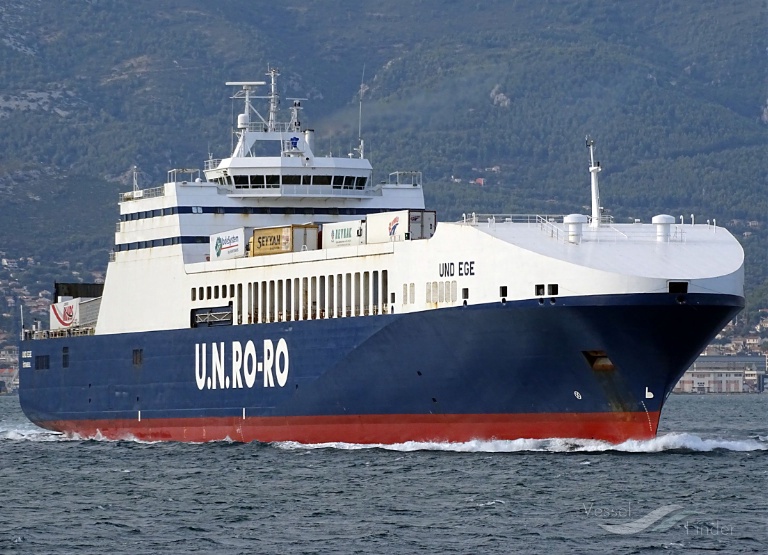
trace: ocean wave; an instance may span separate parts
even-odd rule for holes
[[[599,440],[567,438],[500,440],[473,440],[465,442],[432,442],[412,441],[394,444],[361,444],[337,442],[309,444],[290,441],[267,444],[275,448],[287,450],[313,450],[318,449],[359,450],[378,449],[403,452],[432,451],[475,453],[513,453],[517,452],[588,453],[616,452],[633,453],[694,452],[728,451],[741,452],[768,451],[768,437],[759,436],[748,439],[709,439],[686,433],[668,433],[649,440],[630,440],[617,444]],[[4,428],[0,425],[0,441],[21,441],[44,442],[66,441],[129,442],[151,445],[168,442],[142,440],[129,435],[119,439],[108,438],[98,433],[94,436],[81,436],[77,434],[65,434],[42,429],[32,426],[20,426]],[[207,443],[228,445],[239,442],[228,439]]]
[[[484,453],[543,452],[564,453],[575,452],[598,453],[604,452],[657,453],[670,451],[709,452],[718,450],[738,452],[763,451],[768,450],[768,442],[751,439],[705,439],[692,434],[682,433],[671,433],[647,440],[630,440],[617,444],[610,443],[605,441],[569,438],[500,440],[474,440],[460,443],[438,442],[407,442],[396,444],[359,444],[341,443],[303,444],[295,442],[287,442],[273,443],[275,447],[291,450],[308,449],[334,449],[345,450],[380,449],[405,452],[420,451],[475,452]]]
[[[23,427],[6,429],[0,427],[0,441],[27,441],[42,442],[59,441],[69,439],[61,433],[32,427],[29,428]]]

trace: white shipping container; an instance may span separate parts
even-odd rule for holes
[[[409,231],[411,240],[418,239],[430,239],[434,234],[436,226],[436,211],[419,210],[417,211],[411,211],[409,219]]]
[[[401,210],[403,211],[386,212],[375,214],[369,214],[367,217],[366,232],[366,241],[370,244],[405,240],[408,232],[408,222],[409,210]]]
[[[64,329],[79,326],[79,318],[80,298],[73,299],[53,304],[50,307],[50,330]]]
[[[428,239],[434,234],[436,223],[436,215],[435,211],[415,210],[404,210],[400,211],[369,214],[367,218],[366,235],[366,240],[368,244],[396,241],[422,239]]]
[[[209,257],[211,261],[241,257],[245,255],[245,228],[238,228],[231,230],[215,234],[210,236],[209,253]]]
[[[318,250],[318,225],[305,224],[303,225],[292,225],[293,237],[293,251],[296,252],[307,250]]]
[[[333,248],[345,246],[354,246],[366,243],[365,222],[362,220],[349,221],[323,224],[322,228],[323,248]]]

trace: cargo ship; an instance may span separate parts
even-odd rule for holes
[[[421,172],[394,172],[385,181],[375,181],[362,138],[350,156],[319,155],[312,130],[300,124],[301,100],[292,100],[283,120],[277,83],[279,70],[271,69],[265,81],[229,82],[244,107],[234,123],[235,146],[229,158],[205,160],[202,169],[172,169],[164,185],[130,190],[119,197],[120,216],[104,284],[57,284],[49,329],[36,325],[23,331],[20,346],[20,402],[27,417],[41,427],[81,437],[136,438],[143,440],[392,443],[411,441],[463,442],[475,439],[592,438],[614,442],[655,437],[663,404],[683,372],[721,328],[743,308],[743,249],[725,228],[659,213],[648,222],[616,223],[602,211],[594,141],[586,141],[592,213],[563,215],[465,214],[457,221],[438,221],[435,212],[425,209]],[[264,116],[255,106],[257,99],[265,99]]]

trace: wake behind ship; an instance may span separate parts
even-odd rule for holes
[[[374,183],[362,139],[354,156],[338,157],[317,155],[313,131],[300,125],[301,102],[293,100],[289,121],[280,121],[277,69],[271,69],[269,82],[234,82],[245,108],[236,120],[236,147],[229,158],[205,160],[204,170],[172,169],[164,185],[121,193],[115,243],[104,284],[57,284],[50,329],[26,329],[21,342],[20,397],[24,413],[39,426],[79,436],[187,441],[211,440],[382,443],[561,437],[618,441],[655,437],[663,403],[684,371],[721,328],[743,308],[743,250],[726,229],[658,214],[650,223],[617,224],[602,215],[593,142],[589,142],[592,213],[562,216],[466,214],[459,222],[441,222],[425,207],[420,172],[395,172],[386,182]],[[254,109],[255,90],[268,84],[266,117]]]

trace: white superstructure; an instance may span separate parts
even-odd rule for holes
[[[371,164],[365,159],[362,139],[355,156],[339,157],[317,155],[312,130],[301,127],[299,99],[292,102],[289,122],[278,122],[277,70],[272,69],[268,96],[254,95],[263,82],[227,83],[241,88],[234,97],[243,99],[245,110],[237,117],[236,145],[230,158],[206,160],[203,174],[196,170],[172,170],[163,186],[121,194],[116,246],[108,271],[95,334],[108,334],[184,328],[200,326],[333,318],[362,317],[529,299],[556,304],[560,298],[589,295],[704,292],[743,295],[743,252],[730,232],[713,224],[683,223],[668,215],[657,215],[651,223],[615,224],[602,216],[593,141],[589,141],[593,215],[537,216],[468,214],[458,223],[435,222],[433,212],[425,211],[420,172],[396,172],[387,183],[373,184]],[[212,257],[211,239],[225,241],[230,235],[246,242],[256,229],[316,223],[320,230],[320,244],[295,244],[279,254]],[[323,235],[322,224],[350,221],[356,237],[339,246]],[[418,238],[406,222],[393,224],[404,213],[420,220]],[[251,105],[254,98],[267,98],[269,109],[265,118]],[[391,223],[397,232],[381,233]]]

